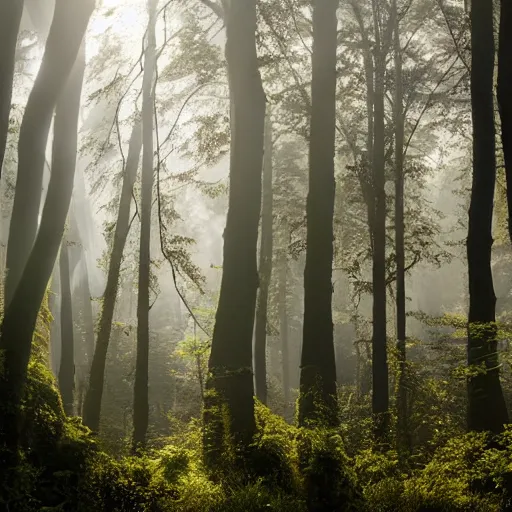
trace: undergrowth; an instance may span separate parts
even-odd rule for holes
[[[30,364],[23,411],[21,462],[16,469],[16,488],[1,486],[0,509],[18,512],[94,511],[99,512],[346,512],[352,511],[427,512],[443,511],[466,512],[494,512],[512,510],[510,503],[512,480],[512,428],[493,441],[486,434],[471,434],[456,436],[437,449],[429,460],[402,468],[394,451],[380,452],[366,443],[346,451],[346,441],[357,438],[343,429],[300,429],[290,425],[260,404],[256,405],[257,434],[247,460],[247,474],[243,478],[226,462],[220,478],[213,479],[202,463],[202,437],[200,421],[192,421],[140,457],[112,457],[105,452],[79,419],[66,417],[52,375],[43,363],[35,360]]]

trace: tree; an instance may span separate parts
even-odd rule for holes
[[[20,414],[19,409],[31,352],[33,334],[40,307],[54,266],[63,234],[72,194],[77,153],[78,121],[85,62],[85,46],[76,46],[75,64],[56,108],[52,154],[52,172],[39,230],[28,260],[12,299],[6,307],[1,327],[0,348],[3,354],[3,365],[0,382],[0,393],[2,397],[10,397],[1,402],[0,427],[0,446],[4,445],[11,456],[16,452]],[[61,22],[69,25],[64,32],[71,35],[71,41],[84,36],[87,25],[95,4],[91,1],[78,3],[65,1],[56,4],[68,14],[56,16],[60,23],[54,22],[54,32],[62,33],[63,28],[58,26]],[[45,128],[46,118],[31,119],[29,111],[29,119],[33,124],[29,130],[39,135]],[[46,47],[58,52],[67,45],[60,41],[58,48],[52,45]],[[35,172],[38,163],[32,160]]]
[[[257,243],[261,201],[261,184],[264,142],[265,100],[256,51],[256,0],[244,0],[235,2],[225,2],[224,18],[227,37],[225,51],[227,66],[231,105],[230,193],[226,225],[224,233],[223,270],[219,300],[212,341],[207,388],[209,396],[205,409],[205,421],[206,427],[205,450],[213,459],[222,449],[222,431],[215,429],[217,424],[211,406],[215,403],[227,407],[229,414],[228,434],[233,435],[236,443],[246,447],[250,442],[255,429],[252,364],[252,342],[258,281],[257,260]]]
[[[259,281],[260,285],[257,303],[255,333],[254,366],[256,391],[256,395],[262,403],[267,404],[267,370],[266,366],[267,330],[267,320],[269,288],[272,272],[273,236],[273,172],[272,159],[273,155],[272,140],[272,122],[268,105],[265,132],[265,140],[263,170],[262,193],[260,250],[259,271]]]
[[[335,142],[337,19],[338,0],[316,0],[313,6],[313,34],[309,179],[309,190],[306,209],[307,219],[306,264],[304,274],[304,313],[299,412],[299,424],[303,425],[326,414],[325,419],[330,423],[335,423],[337,418],[336,395],[336,374],[333,335],[332,306],[333,223],[335,192],[334,160]]]
[[[381,11],[376,0],[372,0],[372,8],[374,19],[375,45],[374,90],[373,112],[374,120],[373,126],[374,130],[373,151],[371,159],[374,209],[372,215],[373,266],[372,271],[373,297],[372,369],[372,408],[375,418],[375,432],[377,437],[382,438],[387,430],[389,405],[389,392],[387,354],[386,291],[386,230],[385,151],[385,85],[386,63],[393,25],[390,21],[385,25],[387,29],[383,34],[382,27]]]
[[[473,128],[473,171],[467,243],[469,291],[468,340],[468,363],[470,370],[468,381],[468,430],[502,432],[504,424],[508,422],[508,415],[500,381],[497,349],[495,307],[496,303],[491,266],[493,201],[495,188],[496,168],[493,80],[495,52],[493,22],[493,4],[485,0],[473,0],[471,8],[471,41],[472,55],[471,78],[471,97]]]
[[[49,131],[55,107],[76,59],[94,4],[93,0],[56,0],[54,15],[41,66],[28,100],[20,129],[18,148],[18,169],[15,195],[9,233],[7,253],[7,276],[5,286],[5,300],[8,305],[14,295],[36,237],[40,208],[43,173]]]
[[[0,116],[0,178],[1,174],[10,122],[10,115],[14,73],[16,50],[19,29],[23,11],[24,0],[5,0],[0,6]]]
[[[507,188],[507,201],[509,214],[508,223],[509,236],[512,242],[512,38],[511,34],[512,26],[512,6],[510,2],[501,0],[499,36],[498,65],[497,95],[501,121],[501,130]]]
[[[289,335],[287,300],[287,280],[288,260],[286,247],[282,247],[279,251],[278,256],[278,299],[279,321],[279,328],[281,348],[282,385],[283,389],[283,394],[286,410],[290,407],[290,392],[291,388],[290,379],[290,358]]]
[[[106,361],[112,326],[114,311],[119,285],[119,278],[124,249],[128,235],[130,223],[130,212],[133,188],[136,178],[142,144],[142,132],[141,123],[137,120],[133,127],[130,139],[127,159],[124,171],[121,195],[107,277],[107,281],[103,297],[103,303],[100,315],[98,333],[90,370],[89,384],[84,402],[83,420],[85,425],[95,432],[99,431],[101,405],[103,390]]]
[[[63,238],[60,253],[60,272],[61,292],[60,296],[61,304],[61,350],[60,365],[58,377],[59,386],[66,414],[72,415],[74,410],[74,382],[75,372],[73,315],[72,304],[69,253],[68,244],[66,238]]]
[[[394,46],[395,86],[394,109],[393,116],[395,135],[395,226],[395,251],[396,273],[396,319],[397,351],[399,362],[398,389],[397,394],[398,438],[399,449],[408,449],[407,409],[406,366],[406,305],[405,282],[405,236],[404,213],[404,140],[405,120],[403,100],[402,46],[400,40],[400,27],[397,4],[397,0],[393,0],[394,34]]]
[[[133,448],[135,452],[145,444],[149,418],[148,387],[149,341],[150,277],[151,258],[150,253],[152,195],[154,170],[153,165],[154,153],[153,130],[154,83],[156,59],[156,38],[155,33],[157,0],[148,0],[148,11],[149,17],[147,43],[145,54],[143,85],[142,126],[143,134],[143,151],[141,197],[141,219],[137,316],[137,353],[135,373],[133,422],[134,426],[133,439]]]

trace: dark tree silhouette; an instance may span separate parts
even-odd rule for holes
[[[74,378],[75,370],[74,353],[75,349],[74,344],[74,335],[72,305],[69,252],[68,241],[64,238],[61,245],[60,258],[60,275],[61,291],[60,295],[61,305],[61,353],[58,380],[64,408],[66,414],[72,415],[74,410]]]
[[[261,201],[261,186],[264,142],[265,102],[256,49],[256,0],[224,3],[227,8],[224,16],[227,37],[225,50],[227,65],[231,104],[231,121],[232,131],[230,161],[230,192],[226,227],[224,233],[223,272],[209,363],[210,376],[207,382],[207,403],[205,409],[205,450],[212,463],[222,451],[222,426],[217,415],[213,414],[215,405],[228,407],[230,421],[228,427],[236,442],[246,446],[250,443],[255,429],[252,363],[252,342],[258,281],[257,260],[257,243]]]
[[[56,259],[63,234],[72,194],[74,180],[77,150],[77,132],[81,93],[85,63],[85,51],[83,46],[76,48],[75,65],[57,105],[55,118],[51,168],[52,172],[39,230],[28,260],[12,299],[6,308],[1,328],[0,348],[3,352],[3,370],[0,374],[0,396],[10,398],[1,401],[0,422],[0,448],[5,445],[7,454],[15,453],[18,443],[19,409],[31,352],[32,339],[39,311]],[[79,37],[78,29],[83,36],[94,7],[94,2],[69,2],[67,16],[58,19],[62,22],[77,27],[71,39]],[[39,119],[32,128],[36,131],[45,123],[45,119]],[[57,2],[57,7],[66,9],[66,5]],[[58,51],[64,44],[60,44]]]
[[[148,385],[149,371],[149,345],[150,271],[151,262],[150,253],[152,196],[154,168],[153,119],[155,63],[156,53],[156,38],[155,31],[157,0],[148,0],[148,9],[149,15],[147,43],[144,68],[142,120],[143,126],[143,151],[141,197],[141,225],[139,259],[138,301],[137,306],[137,351],[134,388],[133,439],[133,448],[135,452],[140,448],[145,446],[146,436],[149,419]]]
[[[500,432],[508,421],[508,415],[500,381],[497,348],[495,314],[496,301],[491,266],[493,204],[496,178],[495,130],[493,84],[495,51],[493,23],[493,4],[487,0],[473,0],[471,7],[471,41],[472,55],[471,78],[471,97],[473,128],[473,174],[467,243],[469,291],[468,342],[468,364],[482,367],[478,373],[468,378],[468,430]]]
[[[50,30],[41,66],[28,100],[20,129],[18,148],[18,169],[14,201],[9,233],[7,252],[7,273],[5,285],[5,300],[8,305],[12,299],[26,264],[36,236],[40,209],[43,174],[48,137],[53,114],[58,99],[66,84],[88,24],[90,14],[94,6],[93,0],[56,0],[53,21]]]
[[[137,119],[132,130],[124,174],[118,213],[105,290],[103,296],[103,305],[100,315],[98,333],[90,370],[89,386],[86,393],[83,410],[83,422],[96,433],[99,429],[102,397],[103,393],[105,368],[115,306],[119,284],[119,278],[124,249],[128,235],[130,223],[130,212],[133,187],[136,179],[142,144],[142,130],[141,123]]]
[[[303,425],[307,422],[325,414],[325,419],[331,423],[336,423],[336,373],[333,335],[332,304],[333,223],[335,192],[334,159],[335,143],[336,81],[337,17],[338,0],[317,0],[313,5],[313,35],[310,144],[309,167],[309,191],[307,201],[307,245],[304,278],[304,316],[300,387],[299,424]]]

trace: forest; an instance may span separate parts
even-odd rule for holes
[[[508,0],[0,0],[0,512],[512,512],[512,2]]]

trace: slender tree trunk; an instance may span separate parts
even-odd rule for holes
[[[150,306],[149,297],[150,273],[151,209],[152,203],[154,150],[153,135],[153,98],[156,58],[156,39],[155,32],[157,0],[148,0],[148,11],[149,15],[147,48],[146,48],[143,83],[143,108],[142,112],[143,132],[143,151],[141,197],[141,219],[137,316],[138,323],[137,332],[137,353],[134,388],[133,439],[133,447],[134,453],[145,446],[149,419],[148,383],[149,373],[149,310]]]
[[[75,371],[74,350],[74,335],[72,307],[69,253],[67,241],[64,237],[61,246],[60,256],[61,306],[61,333],[62,343],[58,381],[65,411],[68,416],[73,415],[74,407],[74,377]]]
[[[110,258],[106,287],[103,296],[103,305],[100,315],[97,339],[91,364],[89,384],[84,400],[83,417],[84,424],[96,433],[99,429],[100,416],[106,361],[112,326],[115,305],[118,292],[120,270],[124,249],[129,231],[130,219],[130,212],[133,188],[136,178],[142,144],[142,136],[141,123],[137,120],[132,130],[124,175],[112,250]]]
[[[0,178],[5,154],[9,125],[14,75],[17,42],[24,2],[23,0],[3,0],[0,4]]]
[[[396,274],[396,316],[397,350],[399,365],[399,371],[397,385],[398,446],[400,452],[408,451],[410,447],[409,435],[407,423],[406,348],[406,307],[405,284],[404,201],[404,123],[403,96],[402,53],[400,39],[400,29],[397,8],[397,0],[393,0],[394,20],[394,47],[395,81],[394,117],[395,133],[395,252]]]
[[[85,54],[83,44],[78,53],[74,67],[56,109],[52,155],[52,173],[39,230],[33,247],[18,285],[11,301],[7,306],[1,328],[0,348],[4,355],[4,365],[0,381],[0,395],[11,399],[1,401],[0,422],[0,449],[4,444],[11,453],[15,452],[18,444],[19,407],[26,378],[26,374],[31,352],[32,339],[39,311],[56,259],[63,234],[72,194],[76,162],[78,121],[80,106],[80,101],[85,65]],[[80,3],[80,9],[75,8],[70,12],[61,6],[69,15],[65,22],[80,28],[83,35],[93,8],[93,3]],[[36,128],[45,123],[44,119],[39,119]],[[74,33],[73,38],[79,35]]]
[[[384,107],[386,54],[380,32],[380,22],[376,0],[373,1],[376,55],[375,60],[374,122],[374,137],[372,163],[372,178],[374,201],[373,230],[373,266],[372,271],[373,283],[373,311],[372,360],[373,382],[372,407],[375,423],[375,433],[378,438],[382,438],[387,430],[389,401],[387,350],[386,321],[386,206],[385,179],[385,111]]]
[[[278,297],[279,325],[281,348],[282,382],[285,407],[286,412],[290,407],[291,398],[290,395],[291,386],[290,381],[290,362],[289,339],[288,313],[287,310],[287,267],[288,263],[286,246],[281,249],[279,256],[279,268]]]
[[[312,104],[310,147],[309,191],[307,201],[307,247],[304,280],[305,301],[301,369],[299,413],[299,424],[304,426],[308,421],[321,418],[334,425],[337,419],[336,370],[333,336],[332,303],[333,222],[335,193],[334,161],[335,143],[336,81],[337,19],[338,0],[317,0],[313,5]]]
[[[267,367],[266,363],[267,341],[267,318],[269,287],[271,279],[272,269],[273,239],[273,177],[272,154],[272,124],[268,107],[265,131],[265,138],[263,172],[262,195],[261,228],[261,237],[259,271],[260,286],[259,290],[256,314],[254,367],[255,375],[256,395],[263,404],[267,404]]]
[[[512,242],[512,32],[512,2],[505,0],[501,0],[499,37],[497,94],[501,121],[502,141],[505,164],[505,169],[507,185],[508,221],[509,236]]]
[[[18,149],[18,170],[13,208],[10,226],[7,253],[7,274],[5,286],[5,299],[7,306],[12,299],[30,254],[37,233],[46,150],[51,121],[57,101],[66,84],[84,36],[94,4],[94,0],[56,0],[54,17],[47,41],[42,63],[33,88],[28,99],[20,130]]]
[[[226,3],[225,21],[227,38],[226,45],[226,56],[232,108],[232,132],[230,162],[230,187],[229,204],[224,239],[223,272],[209,365],[208,393],[205,410],[205,454],[209,462],[218,461],[222,452],[223,426],[215,408],[227,407],[230,418],[227,435],[233,435],[235,443],[247,446],[252,439],[255,429],[252,364],[252,340],[258,283],[257,254],[258,227],[260,214],[265,114],[265,95],[263,90],[256,50],[256,0],[246,0]]]
[[[493,204],[496,172],[495,136],[493,82],[495,52],[493,22],[493,4],[487,0],[473,0],[471,10],[471,42],[472,52],[471,87],[473,130],[473,177],[469,217],[467,246],[469,288],[468,345],[468,365],[476,365],[485,370],[468,379],[468,430],[502,432],[504,423],[508,423],[508,415],[500,382],[496,335],[495,310],[496,301],[491,266]]]
[[[52,320],[50,328],[50,367],[54,375],[57,377],[60,363],[61,342],[60,329],[60,305],[57,299],[60,295],[60,274],[58,260],[57,260],[50,279],[48,306],[50,312],[52,316]]]

